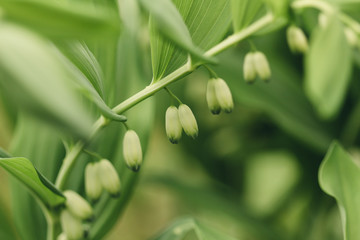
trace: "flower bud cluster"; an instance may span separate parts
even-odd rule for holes
[[[99,162],[86,164],[85,173],[85,190],[86,194],[90,199],[94,201],[98,200],[102,193],[104,188],[111,196],[116,197],[120,195],[121,186],[120,181],[118,174],[116,170],[110,161],[106,159],[101,159]]]
[[[228,113],[232,112],[234,105],[231,92],[228,86],[224,80],[220,78],[211,78],[208,82],[207,87],[206,98],[208,106],[210,110],[213,114],[219,114],[222,110]]]
[[[265,81],[269,80],[271,76],[271,72],[270,67],[268,61],[266,57],[263,52],[257,51],[255,52],[250,52],[245,56],[244,61],[243,69],[244,79],[246,82],[251,83],[255,81],[257,75],[261,79]]]
[[[65,209],[61,211],[60,216],[60,221],[63,232],[59,237],[59,239],[71,239],[75,240],[79,239],[83,239],[85,234],[85,230],[83,226],[82,221],[92,219],[93,215],[93,211],[92,208],[88,202],[78,194],[75,191],[68,190],[63,193],[66,199],[65,205]]]
[[[165,116],[166,133],[171,143],[176,143],[180,140],[182,133],[182,129],[189,137],[196,138],[198,134],[198,127],[196,119],[190,108],[184,104],[180,104],[179,109],[174,106],[170,106],[167,110]]]
[[[303,31],[299,28],[295,26],[290,26],[287,30],[287,41],[291,51],[294,53],[306,53],[308,49],[308,42],[306,37]]]

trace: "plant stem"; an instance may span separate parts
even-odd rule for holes
[[[331,4],[324,1],[319,1],[321,0],[316,1],[312,0],[298,0],[293,2],[291,6],[295,9],[310,8],[315,8],[326,13],[331,13],[336,11],[336,9]],[[339,12],[339,19],[354,31],[356,32],[354,33],[360,34],[360,25],[357,21],[350,17],[346,14]]]
[[[197,67],[192,65],[190,61],[189,61],[165,77],[156,82],[151,84],[145,88],[116,106],[112,110],[118,114],[121,114],[135,105],[151,96],[165,87],[170,84],[189,74]],[[274,20],[272,13],[268,13],[257,21],[240,31],[231,35],[205,53],[205,56],[213,56],[227,49],[246,38],[272,23]],[[77,158],[86,144],[79,140],[67,154],[63,162],[56,180],[55,186],[62,190],[69,174]],[[90,139],[103,127],[111,120],[105,120],[102,116],[95,122]]]

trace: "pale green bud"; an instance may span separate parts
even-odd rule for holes
[[[350,46],[354,47],[358,45],[358,36],[356,34],[351,28],[347,27],[344,30],[345,35],[346,39]]]
[[[167,136],[171,143],[178,143],[179,139],[180,140],[182,133],[182,127],[179,119],[178,110],[175,106],[169,106],[166,112],[165,120],[165,124],[166,132]]]
[[[121,187],[120,180],[118,174],[116,170],[110,161],[106,159],[102,159],[98,164],[98,176],[100,179],[101,184],[104,189],[111,195],[115,197],[119,196],[120,194]]]
[[[100,179],[98,176],[98,167],[99,163],[88,163],[85,169],[85,191],[87,196],[92,200],[98,200],[101,195],[103,188],[101,184]]]
[[[234,105],[232,95],[230,90],[228,86],[224,80],[220,78],[217,78],[215,81],[215,91],[217,100],[222,110],[223,110],[227,113],[229,113],[233,111]]]
[[[140,168],[142,161],[142,150],[139,138],[135,131],[131,130],[128,130],[125,134],[123,142],[123,153],[125,161],[128,167],[134,171],[137,172]]]
[[[184,130],[187,135],[192,137],[193,138],[197,137],[198,133],[198,126],[195,117],[192,112],[190,108],[186,105],[184,104],[180,104],[178,112],[179,114],[179,119],[182,126]]]
[[[254,58],[254,53],[250,52],[248,53],[247,53],[244,59],[243,69],[243,73],[245,82],[249,83],[253,83],[255,81],[256,77],[256,72]]]
[[[287,41],[290,48],[293,53],[305,53],[308,49],[308,42],[306,37],[303,31],[299,28],[295,26],[290,26],[287,30]]]
[[[327,26],[328,22],[328,18],[324,13],[320,13],[318,16],[318,23],[321,28],[325,28]]]
[[[69,240],[76,240],[83,239],[84,235],[84,230],[82,224],[81,219],[78,218],[74,216],[67,210],[63,210],[60,215],[60,221],[62,229],[66,236]]]
[[[57,240],[68,240],[68,239],[65,233],[63,231],[59,236],[58,234]]]
[[[265,55],[264,54],[264,53],[258,51],[254,53],[254,58],[255,68],[258,75],[262,80],[269,80],[269,79],[271,76],[271,72],[269,64]]]
[[[93,214],[92,208],[88,202],[78,194],[73,191],[69,190],[64,192],[64,196],[66,197],[66,201],[65,204],[67,209],[75,216],[82,220],[91,218]]]
[[[221,108],[216,96],[215,89],[215,81],[217,81],[213,78],[209,80],[207,86],[206,98],[209,110],[214,114],[218,114],[221,112]]]

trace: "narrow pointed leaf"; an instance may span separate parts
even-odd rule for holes
[[[13,21],[23,24],[47,35],[57,37],[82,37],[91,38],[104,37],[104,35],[117,35],[120,31],[120,21],[116,14],[116,11],[100,6],[94,7],[93,3],[89,1],[59,1],[37,0],[0,0],[0,6],[3,10],[7,18]]]
[[[306,70],[305,71],[306,76],[305,83],[305,90],[311,102],[312,102],[318,113],[322,118],[327,119],[335,116],[339,110],[346,94],[346,91],[349,83],[351,70],[351,50],[349,45],[346,40],[343,27],[336,16],[328,16],[329,22],[324,28],[319,28],[314,34],[311,39],[309,51],[305,61]]]
[[[360,239],[360,229],[358,225],[360,221],[360,168],[359,163],[355,162],[352,158],[337,142],[333,142],[330,147],[320,167],[319,174],[319,183],[323,191],[335,198],[339,207],[343,225],[344,240],[355,240]]]
[[[226,32],[227,31],[231,21],[230,8],[230,4],[229,0],[211,0],[207,1],[175,0],[173,2],[181,16],[184,20],[194,44],[202,49],[207,50],[209,49],[219,42]],[[186,52],[176,47],[174,43],[163,37],[159,32],[154,24],[150,24],[150,34],[154,82],[162,77],[167,75],[175,70],[182,65],[186,63],[188,56]]]
[[[56,207],[64,203],[65,199],[59,191],[42,175],[37,171],[29,160],[25,158],[19,157],[14,157],[12,158],[0,158],[0,166],[2,167],[9,173],[16,178],[25,186],[41,201],[48,207],[51,208]]]

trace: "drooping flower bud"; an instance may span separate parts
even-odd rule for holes
[[[269,64],[267,59],[264,53],[258,51],[254,53],[254,58],[255,68],[258,75],[262,80],[269,80],[271,75],[271,72]]]
[[[60,221],[63,232],[65,233],[68,239],[72,240],[76,240],[83,239],[84,235],[84,230],[82,224],[81,219],[78,218],[74,216],[67,210],[63,210],[60,215]]]
[[[256,72],[254,58],[254,53],[250,52],[248,53],[247,53],[244,59],[243,69],[243,73],[245,82],[249,83],[253,83],[255,81],[256,77]]]
[[[318,23],[321,28],[325,28],[328,23],[328,18],[324,13],[320,13],[318,16]]]
[[[222,110],[223,110],[227,113],[228,113],[232,112],[234,105],[232,95],[230,90],[228,86],[224,80],[220,78],[217,78],[215,81],[215,91],[217,100]]]
[[[354,47],[358,45],[359,44],[359,40],[357,35],[356,34],[351,28],[347,27],[345,27],[344,31],[346,39],[350,46]]]
[[[140,168],[142,161],[142,150],[139,138],[135,131],[131,130],[128,130],[125,134],[123,142],[123,153],[125,161],[128,167],[134,171],[137,172]]]
[[[103,188],[101,184],[100,179],[98,176],[98,169],[99,163],[88,163],[85,169],[85,190],[86,194],[91,200],[96,201],[101,195]]]
[[[305,53],[308,49],[308,42],[306,37],[303,31],[299,28],[295,26],[290,26],[287,30],[287,41],[291,51],[294,53]]]
[[[118,174],[116,170],[110,161],[106,159],[102,159],[98,164],[98,176],[100,180],[102,187],[111,195],[117,198],[120,194],[121,187],[120,180]]]
[[[184,104],[180,104],[178,112],[179,114],[179,119],[182,126],[184,130],[187,135],[193,138],[197,137],[198,133],[198,127],[195,116],[193,114],[191,110],[188,106]]]
[[[212,114],[218,114],[221,112],[221,108],[216,96],[215,89],[215,83],[216,79],[213,78],[208,81],[207,86],[206,98],[209,110],[210,110]]]
[[[167,136],[171,143],[177,144],[180,139],[182,134],[182,127],[179,119],[178,110],[175,106],[169,106],[166,112],[165,120],[165,124],[166,132]]]
[[[66,197],[66,201],[65,203],[66,207],[69,211],[72,214],[82,220],[89,219],[92,217],[93,213],[92,208],[88,202],[78,194],[76,192],[69,190],[68,190],[64,192],[64,196]]]
[[[68,239],[65,233],[63,231],[59,236],[58,234],[57,240],[68,240]]]

